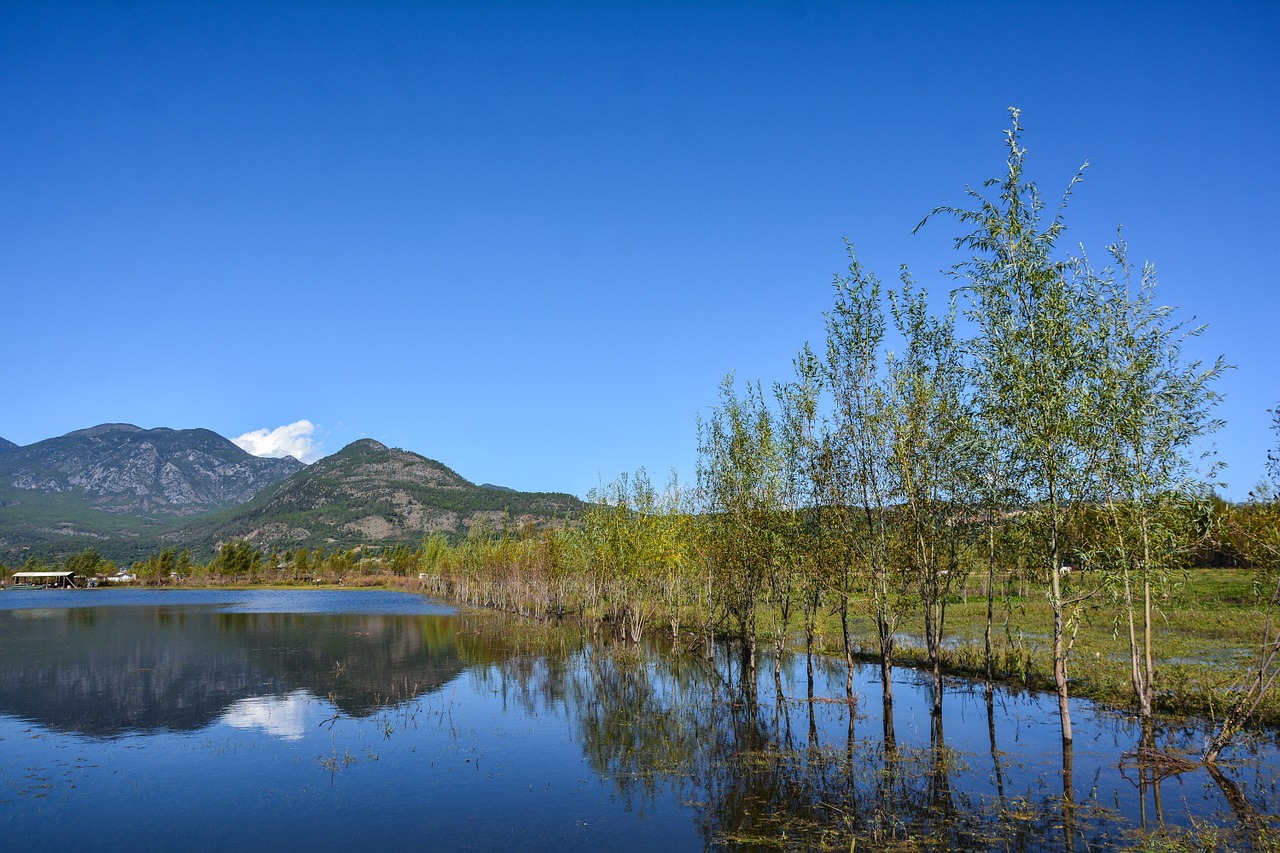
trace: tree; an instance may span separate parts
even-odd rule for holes
[[[1251,501],[1234,523],[1238,548],[1259,573],[1257,584],[1260,590],[1271,589],[1265,608],[1265,617],[1254,668],[1249,678],[1233,690],[1235,700],[1225,715],[1217,733],[1208,745],[1203,757],[1205,762],[1212,765],[1241,728],[1247,724],[1280,675],[1280,628],[1275,614],[1280,606],[1280,405],[1270,412],[1276,445],[1268,454],[1267,477],[1251,493]]]
[[[176,549],[170,548],[148,556],[144,561],[134,564],[135,573],[146,582],[158,586],[163,584],[177,569],[177,554]]]
[[[824,382],[830,390],[833,406],[831,433],[827,450],[831,457],[831,497],[834,504],[844,509],[837,521],[845,551],[841,570],[832,580],[839,602],[847,668],[847,692],[852,695],[852,642],[848,623],[849,607],[860,574],[869,589],[880,654],[882,685],[886,707],[892,702],[892,672],[898,624],[902,615],[901,579],[891,571],[888,509],[891,501],[891,476],[887,466],[892,453],[893,398],[881,369],[881,349],[886,328],[879,280],[861,265],[850,245],[848,275],[835,277],[835,306],[827,315],[827,353]]]
[[[808,685],[808,694],[812,699],[814,684],[813,649],[822,594],[826,537],[824,531],[829,475],[825,460],[826,424],[821,410],[823,383],[823,364],[806,344],[793,362],[795,380],[775,386],[775,396],[779,409],[779,423],[783,452],[784,547],[790,571],[788,583],[798,585],[804,623]],[[781,630],[775,633],[775,680],[780,678],[780,662],[789,609],[781,606],[784,597],[775,595],[779,602]]]
[[[942,207],[930,214],[946,213],[974,229],[956,240],[957,248],[973,251],[972,258],[957,265],[952,272],[963,281],[968,300],[967,315],[977,331],[973,352],[984,390],[991,395],[986,414],[997,430],[1011,441],[1011,472],[1025,501],[1023,519],[1037,544],[1039,571],[1046,582],[1052,618],[1052,659],[1064,745],[1072,742],[1067,664],[1079,612],[1064,592],[1062,582],[1068,525],[1090,502],[1099,462],[1091,377],[1097,374],[1099,354],[1091,335],[1097,325],[1088,295],[1072,275],[1070,261],[1055,259],[1056,242],[1066,228],[1062,214],[1083,169],[1073,178],[1051,223],[1043,224],[1044,202],[1036,185],[1023,177],[1025,151],[1020,140],[1019,110],[1011,109],[1012,127],[1006,132],[1007,172],[1003,178],[987,180],[983,187],[999,189],[993,200],[976,190],[968,191],[977,204],[973,209]]]
[[[87,548],[80,553],[67,558],[64,565],[66,570],[75,572],[79,577],[89,577],[99,574],[111,573],[115,569],[95,549]]]
[[[696,591],[696,578],[694,574],[696,563],[692,541],[694,534],[689,496],[681,486],[673,470],[663,493],[656,498],[655,511],[648,518],[655,572],[660,586],[660,596],[664,606],[673,644],[678,642],[681,619],[694,603]]]
[[[253,577],[259,570],[262,563],[262,553],[248,541],[239,539],[222,544],[210,566],[210,571],[225,575]],[[161,560],[171,564],[175,555],[170,551]]]
[[[955,338],[954,309],[939,317],[930,313],[926,292],[915,288],[904,270],[902,290],[889,293],[893,322],[906,344],[901,356],[890,355],[888,367],[892,417],[890,471],[901,524],[901,553],[909,575],[915,579],[923,612],[926,645],[933,677],[933,715],[942,714],[941,656],[948,599],[966,564],[961,558],[967,511],[962,500],[965,493],[972,433],[966,397],[966,377],[961,350]]]
[[[594,546],[595,561],[613,622],[622,637],[638,642],[651,619],[667,561],[659,498],[645,470],[641,467],[634,476],[624,474],[602,492],[593,490],[589,498],[590,506],[584,518],[587,534]]]
[[[775,525],[783,494],[783,473],[773,417],[758,386],[748,385],[746,395],[738,396],[730,373],[721,384],[720,403],[707,421],[699,424],[698,486],[702,505],[709,517],[714,563],[718,579],[717,588],[744,641],[744,663],[753,685],[756,665],[757,607],[770,572],[779,570]]]
[[[1195,442],[1221,425],[1210,414],[1219,397],[1211,385],[1226,369],[1221,357],[1209,367],[1182,357],[1182,342],[1203,332],[1204,326],[1186,328],[1172,321],[1172,309],[1154,301],[1157,283],[1153,266],[1144,265],[1135,288],[1125,243],[1121,238],[1108,248],[1116,266],[1096,273],[1083,257],[1077,261],[1078,274],[1101,312],[1096,338],[1103,352],[1096,381],[1099,414],[1097,436],[1101,451],[1099,492],[1108,522],[1104,538],[1091,549],[1094,560],[1114,587],[1129,647],[1131,683],[1141,717],[1148,722],[1153,714],[1156,674],[1153,644],[1154,591],[1168,581],[1170,571],[1197,545],[1196,538],[1205,493],[1195,469]]]

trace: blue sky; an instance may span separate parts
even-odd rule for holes
[[[1227,426],[1215,437],[1229,496],[1242,499],[1264,469],[1269,408],[1280,401],[1280,289],[1274,283],[1280,134],[1280,18],[1276,4],[794,3],[27,3],[0,6],[0,289],[6,323],[0,435],[22,445],[102,422],[211,429],[230,437],[309,421],[291,434],[327,454],[365,435],[441,460],[473,481],[578,493],[644,465],[658,481],[672,468],[693,481],[697,414],[714,404],[721,378],[784,380],[799,346],[821,340],[833,275],[845,268],[844,237],[889,282],[904,262],[933,294],[945,294],[956,226],[940,219],[913,237],[911,228],[936,205],[963,203],[965,187],[1002,173],[1007,106],[1022,108],[1030,176],[1055,196],[1085,159],[1091,166],[1069,209],[1067,238],[1099,257],[1122,223],[1134,260],[1156,263],[1163,300],[1210,326],[1190,352],[1238,366],[1220,383]]]

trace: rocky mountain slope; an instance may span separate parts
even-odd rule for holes
[[[306,467],[295,458],[269,459],[254,457],[220,435],[205,429],[176,430],[165,428],[145,430],[129,424],[106,424],[0,452],[0,559],[12,559],[14,550],[79,549],[91,544],[106,553],[118,550],[105,543],[148,543],[160,531],[190,517],[243,504],[263,489]]]
[[[195,521],[164,536],[165,547],[188,547],[198,554],[209,553],[219,543],[243,538],[263,548],[321,547],[326,548],[403,544],[417,546],[427,534],[441,533],[452,538],[464,537],[477,518],[496,530],[504,524],[548,526],[579,517],[583,504],[568,494],[528,493],[473,484],[439,462],[405,450],[389,448],[375,440],[363,439],[307,467],[239,508]]]
[[[0,438],[0,454],[10,450],[16,449],[20,446],[4,438]]]
[[[107,511],[146,515],[190,515],[242,504],[267,485],[273,485],[305,466],[295,458],[268,459],[252,456],[225,438],[207,429],[176,430],[165,428],[145,430],[129,424],[106,424],[14,449],[0,457],[0,491],[79,494],[96,508]]]

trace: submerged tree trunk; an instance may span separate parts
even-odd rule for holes
[[[897,750],[896,733],[893,712],[893,699],[891,694],[887,694],[883,697],[882,708],[882,733],[885,756],[886,772],[892,767],[896,767]]]
[[[1003,811],[1005,802],[1004,781],[997,743],[994,709],[994,689],[992,684],[989,680],[985,686],[985,694],[990,751],[993,764],[993,773],[1001,806]]]
[[[1067,851],[1074,851],[1075,821],[1074,777],[1073,768],[1073,743],[1065,738],[1062,745],[1062,768],[1063,786],[1062,809],[1063,849]]]
[[[1148,759],[1158,755],[1154,721],[1145,717],[1141,722],[1141,732],[1139,750],[1138,768],[1141,824],[1144,829],[1148,829],[1147,797],[1148,791],[1152,793],[1156,824],[1162,827],[1164,823],[1161,791],[1160,784],[1163,776],[1156,762]]]
[[[887,702],[891,703],[893,696],[893,665],[894,639],[890,628],[889,637],[882,639],[880,667],[881,665],[881,673],[882,689]]]
[[[814,661],[813,657],[814,645],[814,630],[812,625],[808,625],[806,629],[806,669],[808,692],[811,705],[814,693]]]
[[[953,825],[956,810],[950,775],[953,768],[945,740],[942,714],[938,713],[931,716],[930,738],[930,747],[932,762],[932,771],[930,775],[930,805],[934,812],[934,819],[944,826]]]
[[[848,618],[848,601],[846,595],[840,606],[840,615],[846,666],[846,695],[848,703],[851,707],[855,703],[853,690],[854,670],[854,660]]]
[[[1073,739],[1072,725],[1070,716],[1067,661],[1069,649],[1066,637],[1066,629],[1061,581],[1061,560],[1059,536],[1059,509],[1054,485],[1051,481],[1049,490],[1050,534],[1049,564],[1048,568],[1050,601],[1053,617],[1052,651],[1053,655],[1053,672],[1058,700],[1061,734],[1064,745],[1070,744]]]
[[[992,641],[992,635],[994,616],[994,587],[996,560],[995,533],[995,523],[994,514],[990,514],[988,520],[988,562],[987,585],[987,607],[984,640],[986,677],[989,693],[991,683],[994,679],[994,667]]]

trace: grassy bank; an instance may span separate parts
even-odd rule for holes
[[[1250,570],[1214,568],[1188,571],[1161,601],[1153,634],[1157,669],[1156,708],[1162,715],[1220,718],[1237,688],[1255,667],[1267,613],[1255,587],[1256,573]],[[1081,605],[1069,667],[1073,695],[1125,709],[1134,705],[1126,631],[1119,612],[1101,592]],[[1047,597],[1033,585],[997,600],[992,642],[998,679],[1042,690],[1053,690],[1052,657],[1049,642],[1052,615]],[[984,590],[972,584],[968,596],[958,595],[947,605],[943,668],[948,674],[979,678],[985,674],[984,636],[987,605]],[[909,666],[927,665],[923,618],[919,611],[908,611],[900,624],[897,663]],[[872,616],[860,613],[851,619],[852,631],[862,641],[863,660],[880,660]],[[826,614],[819,622],[819,648],[831,655],[843,654],[840,627],[836,617]],[[1259,726],[1280,727],[1280,696],[1273,689],[1264,701],[1254,722]],[[1087,592],[1092,579],[1086,576],[1071,581],[1078,592]],[[762,613],[762,626],[767,632],[775,624],[772,613]]]

